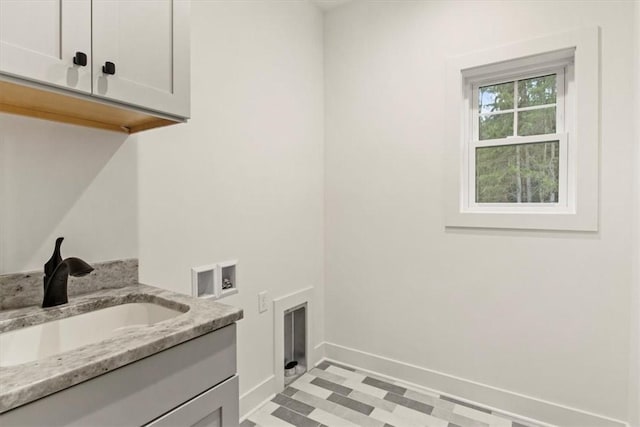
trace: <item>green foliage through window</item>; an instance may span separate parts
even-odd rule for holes
[[[476,148],[476,203],[554,203],[558,202],[559,144],[558,140],[551,142],[480,147]]]
[[[525,107],[542,105],[555,104],[556,102],[556,74],[526,79],[518,81],[518,107]]]
[[[480,116],[479,129],[479,139],[483,140],[503,138],[510,136],[513,136],[514,122],[514,117],[513,113],[506,113],[504,114],[495,114],[484,116]]]
[[[556,74],[545,76],[479,87],[478,91],[479,131],[479,140],[498,139],[516,135],[523,136],[556,133]],[[517,107],[513,107],[517,88]],[[517,129],[514,128],[516,114],[518,121]]]
[[[513,109],[514,105],[514,82],[513,82],[499,84],[481,87],[479,89],[479,109],[480,113],[488,113]]]
[[[548,135],[557,133],[556,115],[557,105],[557,78],[556,73],[542,76],[478,87],[478,140],[482,141],[503,139],[514,136],[547,135],[546,140],[539,142],[514,144],[511,140],[508,145],[497,141],[494,145],[475,148],[475,166],[476,182],[475,195],[476,203],[557,203],[559,188],[559,141],[549,141]]]
[[[540,135],[555,133],[556,131],[556,107],[546,107],[548,108],[543,108],[518,112],[518,136]]]

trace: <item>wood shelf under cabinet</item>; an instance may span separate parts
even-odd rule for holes
[[[184,121],[178,119],[174,120],[156,116],[149,112],[135,110],[123,107],[97,99],[91,99],[88,95],[65,93],[54,89],[48,90],[35,85],[29,86],[8,81],[0,80],[0,112],[27,116],[42,119],[119,132],[130,134],[151,129],[180,123]]]

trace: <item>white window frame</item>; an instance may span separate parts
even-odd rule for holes
[[[464,161],[462,168],[463,177],[462,188],[464,203],[463,212],[500,212],[504,213],[515,212],[547,212],[570,212],[575,209],[575,192],[568,185],[568,177],[575,172],[575,163],[573,157],[569,155],[569,134],[572,130],[571,121],[564,118],[573,116],[569,110],[572,104],[565,82],[572,80],[573,66],[569,60],[562,62],[527,68],[516,73],[494,74],[467,80],[467,97],[471,102],[467,105],[469,125],[465,134],[466,154],[468,161]],[[551,142],[559,141],[559,182],[558,201],[554,203],[476,203],[476,148],[484,147]],[[518,111],[529,111],[554,105],[556,109],[556,133],[551,134],[524,136],[509,136],[505,138],[486,140],[479,140],[479,114],[478,101],[479,87],[522,80],[552,74],[556,75],[556,103],[522,108],[517,106],[517,84],[515,84],[514,108],[500,112],[499,114],[506,114],[510,113],[514,115],[514,133],[517,133],[518,119]]]
[[[553,35],[452,58],[447,61],[447,117],[445,143],[445,227],[456,227],[597,231],[598,225],[599,81],[599,28],[593,27]],[[547,141],[560,141],[560,168],[566,172],[559,174],[560,195],[557,203],[522,203],[492,204],[475,202],[475,148],[479,146],[520,144]],[[515,137],[490,141],[478,141],[477,124],[477,87],[500,82],[518,80],[552,73],[562,74],[562,95],[558,84],[557,113],[563,117],[557,117],[556,135]]]

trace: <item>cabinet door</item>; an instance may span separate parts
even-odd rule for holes
[[[181,117],[189,116],[189,0],[93,0],[92,20],[93,34],[93,89],[94,95]],[[111,75],[108,69],[103,69],[107,63],[113,63]]]
[[[222,383],[206,391],[198,396],[150,423],[145,427],[173,427],[177,426],[194,427],[231,427],[238,426],[239,420],[239,399],[238,376],[234,376]]]
[[[0,73],[90,93],[91,89],[91,0],[0,0]],[[76,65],[72,62],[77,51],[86,54],[87,66]]]

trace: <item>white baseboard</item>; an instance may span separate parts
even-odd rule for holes
[[[629,427],[626,422],[597,414],[510,391],[396,360],[328,342],[320,343],[323,357],[318,357],[317,361],[324,358],[365,370],[405,382],[410,385],[426,388],[465,401],[509,414],[515,414],[555,425],[571,427]]]
[[[277,392],[277,387],[274,374],[266,379],[243,394],[240,398],[239,413],[241,422],[245,419],[252,413],[259,408],[265,403],[273,398]]]
[[[326,358],[325,350],[325,346],[326,342],[321,342],[314,347],[314,366],[316,366],[322,361]]]

